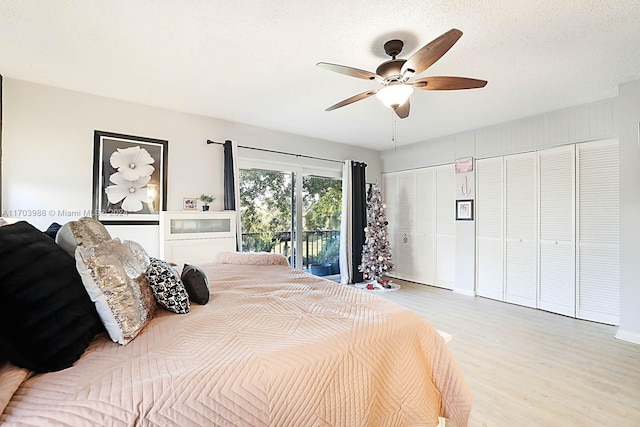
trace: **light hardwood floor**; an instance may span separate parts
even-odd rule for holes
[[[452,335],[454,339],[448,344],[464,374],[474,399],[469,426],[492,426],[501,427],[524,426],[623,426],[640,427],[640,345],[614,339],[616,327],[576,319],[483,298],[466,296],[442,289],[398,280],[393,280],[402,285],[399,291],[376,293],[381,297],[393,301],[414,311],[426,319],[435,327]]]

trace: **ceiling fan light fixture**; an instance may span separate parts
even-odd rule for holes
[[[396,116],[403,119],[408,117],[411,109],[410,97],[414,89],[434,91],[443,91],[482,88],[486,85],[487,81],[471,78],[447,76],[432,76],[409,82],[413,76],[421,74],[439,60],[459,39],[463,35],[460,30],[453,28],[445,33],[423,46],[408,59],[396,59],[402,50],[404,44],[401,40],[395,39],[384,43],[384,52],[392,58],[384,62],[377,67],[375,73],[347,66],[322,62],[317,63],[317,66],[331,71],[366,80],[375,80],[384,86],[379,90],[371,90],[352,96],[333,105],[325,110],[329,112],[372,96],[376,94],[382,103],[393,110]]]
[[[403,84],[391,84],[386,86],[377,92],[376,97],[386,106],[390,108],[396,108],[402,105],[407,101],[414,90],[412,86]]]

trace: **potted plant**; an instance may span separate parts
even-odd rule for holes
[[[324,263],[317,264],[313,264],[309,267],[311,267],[311,274],[319,276],[327,276],[331,274],[331,270],[332,264],[328,262],[324,262]]]
[[[324,242],[323,247],[319,252],[317,257],[319,263],[310,265],[312,274],[322,276],[335,274],[339,274],[339,240],[336,238],[332,238]]]
[[[199,198],[203,205],[202,208],[203,211],[208,211],[209,209],[209,204],[215,200],[215,197],[214,197],[210,195],[202,194]]]

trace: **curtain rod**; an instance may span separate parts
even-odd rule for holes
[[[272,150],[260,148],[245,146],[238,145],[238,148],[241,148],[254,150],[272,153],[279,154],[287,155],[312,159],[332,162],[343,163],[343,161],[311,156],[305,155]],[[210,140],[208,139],[206,144],[213,144],[224,145],[224,143]]]

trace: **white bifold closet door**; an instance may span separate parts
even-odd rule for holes
[[[476,225],[477,229],[476,268],[476,291],[477,295],[502,301],[504,300],[504,246],[503,237],[504,229],[503,188],[504,184],[503,169],[503,157],[480,159],[476,161]]]
[[[577,318],[619,325],[620,288],[619,257],[619,153],[617,140],[591,142],[577,145],[578,216],[577,221],[577,283]]]
[[[384,195],[388,206],[389,232],[393,237],[391,244],[394,269],[389,276],[452,289],[455,283],[455,232],[455,179],[454,164],[446,165],[401,172],[384,174]]]
[[[537,269],[537,192],[536,152],[507,156],[504,159],[505,187],[505,301],[531,307],[536,307]]]
[[[453,288],[455,284],[456,240],[455,205],[455,169],[453,164],[435,167],[436,179],[436,189],[435,193],[436,219],[435,223],[436,233],[436,247],[435,251],[436,273],[436,279],[433,283],[438,286],[449,288]]]
[[[575,147],[571,145],[539,152],[539,273],[538,308],[568,316],[575,317],[575,201]]]
[[[392,254],[392,261],[396,266],[397,262],[396,246],[397,247],[396,239],[397,233],[397,204],[398,206],[397,197],[397,174],[384,174],[383,177],[383,187],[382,185],[383,200],[386,207],[385,212],[388,223],[387,234],[388,236]]]
[[[435,203],[436,173],[434,168],[423,168],[415,171],[416,194],[415,205],[415,233],[413,249],[414,249],[414,275],[419,282],[431,284],[435,282],[436,278],[436,207]]]
[[[589,320],[612,324],[619,324],[620,287],[619,256],[619,153],[617,140],[591,142],[528,153],[476,161],[477,245],[476,291],[478,295]]]
[[[398,173],[397,192],[396,204],[397,208],[396,215],[396,234],[395,238],[396,246],[396,253],[395,273],[396,277],[413,280],[413,258],[414,254],[413,243],[414,216],[415,180],[415,173],[412,171]]]

